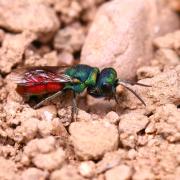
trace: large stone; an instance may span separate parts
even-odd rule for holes
[[[28,30],[34,32],[39,36],[40,40],[46,41],[47,40],[52,37],[52,35],[58,29],[60,24],[59,23],[58,19],[54,11],[49,7],[42,3],[34,1],[28,0],[0,0],[0,27],[2,27],[12,32],[21,32],[25,30]]]
[[[116,126],[106,122],[107,123],[96,121],[90,122],[75,122],[70,125],[70,130],[71,138],[75,151],[76,155],[80,158],[85,160],[92,159],[98,159],[102,157],[106,152],[111,151],[117,149],[118,145],[118,132]]]
[[[53,170],[57,168],[61,167],[65,160],[65,152],[61,149],[63,148],[60,148],[55,151],[48,154],[38,154],[34,157],[32,161],[33,161],[33,162],[38,168],[48,170]]]
[[[15,164],[14,162],[10,160],[6,160],[5,158],[1,157],[0,158],[0,163],[1,161],[0,166],[0,179],[7,180],[13,180],[11,179],[17,180],[19,179],[19,175],[16,173],[17,169]]]
[[[6,34],[6,35],[2,44],[2,48],[0,50],[0,71],[4,73],[8,73],[11,71],[12,67],[22,62],[24,53],[32,41],[36,39],[36,35],[33,34],[33,33],[26,31],[23,32],[23,33],[15,35]]]
[[[176,14],[169,9],[157,0],[146,0],[148,1],[140,0],[120,0],[114,0],[103,5],[99,10],[91,27],[84,46],[82,52],[81,59],[81,63],[89,64],[93,66],[102,67],[112,66],[117,70],[119,77],[129,79],[133,78],[136,74],[136,71],[138,67],[144,64],[147,64],[153,54],[152,51],[152,41],[155,36],[166,33],[178,28],[180,24],[179,20]],[[163,9],[160,12],[159,9]]]
[[[126,180],[131,179],[132,174],[132,170],[129,166],[125,165],[122,165],[118,166],[110,170],[105,173],[106,180],[113,180],[111,179],[116,180]]]
[[[143,115],[138,112],[130,112],[132,113],[128,113],[121,116],[120,117],[119,129],[120,137],[121,144],[125,147],[135,148],[136,145],[138,140],[137,134],[143,130],[145,129],[149,122],[148,118],[144,115]]]
[[[137,133],[146,128],[147,125],[149,121],[147,117],[147,116],[141,114],[137,112],[133,112],[125,114],[121,116],[120,115],[119,131],[121,133]]]
[[[47,179],[48,173],[47,171],[43,171],[39,169],[35,168],[29,168],[23,172],[21,176],[21,180],[33,180],[31,179],[36,180],[43,180]]]
[[[157,106],[168,104],[172,104],[179,105],[180,103],[180,90],[179,92],[180,86],[180,65],[179,65],[174,68],[167,70],[164,72],[159,74],[152,78],[150,78],[144,79],[138,82],[145,84],[152,85],[152,87],[146,87],[136,86],[138,85],[131,87],[138,93],[140,97],[142,97],[146,104],[148,108],[147,110],[151,112],[156,110]],[[139,101],[131,92],[127,92],[127,96],[126,101],[122,101],[121,104],[122,105],[131,109],[136,107],[140,105],[142,106],[142,102],[141,105]]]
[[[64,166],[59,170],[56,170],[51,173],[50,180],[73,180],[71,179],[76,180],[84,180],[86,179],[81,176],[80,175],[78,172],[77,168],[73,167],[75,166],[70,165],[66,165]]]

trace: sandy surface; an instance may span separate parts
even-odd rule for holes
[[[108,3],[104,0],[65,0],[61,1],[55,0],[0,0],[0,122],[0,180],[78,180],[88,179],[97,180],[150,180],[157,179],[176,180],[180,179],[180,68],[180,28],[175,24],[168,28],[166,23],[159,24],[163,33],[152,34],[152,17],[156,19],[157,14],[148,19],[136,19],[138,23],[130,23],[131,28],[141,27],[141,21],[148,21],[146,29],[149,34],[138,34],[138,39],[134,39],[141,29],[134,30],[130,36],[126,30],[120,39],[116,38],[117,34],[122,32],[120,27],[114,35],[113,28],[109,31],[104,23],[101,30],[98,23],[107,21],[103,11],[110,13],[114,6],[112,1]],[[135,97],[120,86],[117,89],[119,104],[115,104],[114,101],[97,100],[83,94],[78,98],[79,112],[76,123],[71,121],[71,98],[69,94],[58,98],[36,110],[31,107],[38,102],[32,99],[28,101],[24,99],[15,91],[16,85],[8,78],[12,71],[19,67],[26,66],[48,65],[57,66],[64,64],[86,63],[80,58],[86,58],[89,65],[88,58],[90,51],[98,53],[97,58],[113,55],[114,59],[108,59],[108,63],[100,61],[102,66],[107,64],[119,69],[119,58],[123,56],[132,58],[123,64],[125,68],[133,64],[133,77],[142,83],[151,85],[152,87],[131,86],[143,98],[147,105],[145,108]],[[179,0],[163,0],[163,6],[158,6],[162,12],[170,13],[169,18],[174,18],[174,21],[167,21],[176,23],[180,12],[180,5]],[[123,49],[122,56],[118,46],[123,37],[125,42],[127,37],[133,39],[128,39],[128,48]],[[108,43],[115,43],[113,48],[109,45],[101,47],[107,42],[106,34],[100,34],[106,31],[109,36],[114,39],[108,38]],[[121,18],[122,22],[133,21],[127,8],[126,19]],[[139,51],[137,47],[141,47],[148,35],[148,46],[143,46],[144,50]],[[139,55],[146,60],[145,64],[136,64],[143,61],[138,59]],[[123,77],[132,72],[128,67]],[[99,28],[96,35],[92,27]],[[157,12],[152,5],[152,15]],[[104,38],[97,42],[100,35]],[[85,48],[82,57],[80,51]],[[149,47],[148,58],[145,57]],[[118,26],[118,18],[114,23]],[[145,6],[144,14],[148,13]],[[116,58],[114,53],[119,53]]]

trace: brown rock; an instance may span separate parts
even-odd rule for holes
[[[130,112],[132,113],[125,114],[121,116],[120,115],[119,131],[121,133],[133,133],[131,134],[137,133],[143,129],[145,129],[147,124],[148,124],[149,120],[148,120],[147,116],[145,116],[137,112]]]
[[[172,103],[179,104],[180,100],[179,86],[180,86],[179,82],[180,76],[180,66],[177,66],[177,67],[164,73],[162,73],[155,77],[150,80],[152,83],[153,81],[153,88],[149,88],[150,92],[148,96],[151,98],[152,98],[153,102],[152,103],[159,101],[160,104]]]
[[[176,48],[179,43],[180,45],[180,32],[179,30],[172,33],[169,33],[163,36],[158,37],[153,41],[154,45],[158,48],[167,48],[174,49]]]
[[[155,126],[155,122],[150,122],[146,128],[145,131],[148,135],[149,134],[155,133],[156,129]]]
[[[38,129],[38,119],[36,118],[30,118],[28,119],[27,119],[23,121],[22,122],[21,126],[18,126],[14,131],[14,140],[18,142],[27,141],[31,140],[37,135]]]
[[[96,169],[97,174],[103,173],[104,172],[119,165],[122,161],[122,160],[127,158],[127,154],[125,150],[121,149],[119,149],[119,150],[111,152],[106,153],[101,161],[99,161],[96,165],[97,168]]]
[[[36,180],[46,180],[48,176],[48,172],[40,170],[41,169],[33,168],[29,168],[23,172],[21,176],[21,180],[33,180],[31,179]]]
[[[52,173],[50,177],[50,180],[72,180],[73,177],[73,180],[82,180],[86,179],[84,178],[83,177],[79,175],[77,170],[74,166],[70,165],[67,165],[63,167],[62,168],[61,170],[57,170]]]
[[[9,137],[17,142],[21,142],[26,143],[26,142],[31,140],[32,139],[37,135],[38,131],[37,125],[38,125],[39,120],[36,118],[35,117],[36,115],[35,110],[29,107],[24,107],[22,110],[22,107],[17,103],[9,99],[5,106],[4,107],[4,111],[6,114],[7,122],[10,127],[10,128],[6,130],[11,130],[7,133]],[[15,128],[12,128],[13,127]]]
[[[79,166],[79,170],[80,174],[84,177],[90,178],[94,176],[95,174],[95,167],[96,167],[94,162],[92,161],[86,161],[82,162]]]
[[[105,119],[104,117],[103,122],[105,120],[113,124],[117,124],[118,123],[120,118],[119,117],[119,116],[116,112],[112,111],[110,111],[110,112],[106,114]]]
[[[1,28],[0,30],[0,43],[2,43],[5,37],[5,33]]]
[[[148,180],[155,179],[154,175],[151,170],[147,169],[141,169],[141,170],[136,172],[133,176],[133,179],[136,180],[141,180],[139,179],[144,180]]]
[[[39,56],[41,55],[35,54],[32,50],[31,53],[28,55],[26,60],[25,61],[25,65],[30,66],[58,66],[59,62],[59,58],[58,57],[57,52],[53,51],[49,53],[44,54],[44,56],[43,57]]]
[[[157,22],[155,28],[156,36],[161,36],[174,31],[175,30],[179,29],[180,25],[179,18],[177,15],[177,13],[172,10],[173,9],[169,7],[166,1],[169,1],[167,0],[156,0],[156,2],[157,10],[156,8]]]
[[[148,108],[151,111],[155,110],[156,108],[155,104],[161,105],[169,103],[176,104],[176,105],[180,104],[180,95],[179,91],[180,85],[179,80],[180,82],[180,65],[176,66],[176,67],[159,74],[156,76],[152,78],[144,79],[140,81],[139,82],[150,85],[152,85],[152,87],[145,87],[135,86],[133,87],[139,95],[141,97],[142,97],[146,104],[147,109],[146,109],[148,112]],[[126,101],[122,101],[121,104],[127,106],[125,107],[133,108],[137,107],[140,103],[137,99],[132,93],[128,92],[127,91]]]
[[[175,32],[167,34],[164,36],[159,37],[154,40],[154,44],[158,49],[155,54],[155,59],[157,60],[158,64],[158,65],[162,66],[162,69],[168,69],[169,67],[176,66],[179,64],[180,60],[180,31],[175,31]]]
[[[46,137],[52,135],[54,135],[62,137],[67,137],[69,136],[67,131],[64,126],[60,121],[60,119],[56,118],[55,118],[51,121],[39,121],[38,124],[38,129],[39,133],[42,137]]]
[[[0,155],[6,158],[8,158],[16,155],[16,149],[12,146],[8,145],[4,146],[5,145],[0,145]],[[3,136],[3,133],[5,135],[2,131],[1,129],[0,132],[1,136]]]
[[[39,2],[28,0],[2,0],[0,3],[0,26],[12,32],[23,32],[24,30],[28,30],[33,32],[37,34],[38,35],[40,40],[45,41],[49,40],[57,29],[59,28],[59,22],[54,11],[49,7]]]
[[[106,0],[85,0],[87,1],[81,0],[73,0],[75,1],[69,0],[65,0],[61,1],[57,0],[38,0],[39,1],[48,4],[49,6],[53,6],[53,7],[58,14],[60,14],[60,20],[64,23],[62,24],[68,25],[80,18],[83,22],[88,23],[92,22],[93,19],[96,11],[99,5],[100,5]]]
[[[139,80],[142,79],[148,78],[152,78],[153,77],[161,72],[160,68],[157,66],[154,67],[150,66],[144,66],[140,67],[137,71],[137,76]]]
[[[12,124],[11,121],[12,119],[16,121],[17,123],[14,124],[18,124],[21,120],[17,118],[15,120],[15,116],[16,117],[19,110],[20,109],[21,109],[19,105],[20,104],[11,100],[7,100],[7,102],[4,106],[4,113],[5,113],[8,120],[8,123],[11,124]]]
[[[28,156],[29,157],[33,157],[38,154],[47,153],[52,152],[55,148],[55,141],[54,137],[50,136],[51,137],[47,137],[42,139],[36,139],[32,140],[25,146],[24,150],[24,154]]]
[[[119,130],[120,136],[120,140],[123,145],[123,146],[128,147],[135,148],[135,147],[138,142],[138,138],[137,133],[146,128],[147,125],[149,121],[147,117],[137,112],[132,112],[125,114],[121,116],[120,117]]]
[[[44,60],[45,65],[54,66],[58,66],[59,60],[58,56],[56,51],[51,51],[51,52],[44,54],[43,58]]]
[[[168,0],[168,2],[171,8],[179,12],[180,12],[180,1],[178,0]]]
[[[156,131],[157,129],[156,133],[161,135],[166,139],[171,142],[178,142],[180,139],[180,124],[179,120],[178,120],[180,116],[180,112],[175,105],[171,104],[167,104],[165,105],[157,108],[155,113],[151,118],[153,122],[157,122],[155,124]]]
[[[92,119],[91,114],[87,113],[87,112],[82,110],[78,110],[78,116],[77,117],[78,121],[91,121]]]
[[[131,179],[132,175],[132,170],[129,166],[125,165],[120,165],[116,167],[114,167],[114,168],[110,170],[105,173],[106,180],[113,180],[111,179],[116,180],[127,180]]]
[[[159,15],[159,8],[161,8],[156,5],[159,4],[156,0],[150,0],[146,1],[140,0],[135,1],[131,0],[115,0],[105,4],[100,8],[90,29],[89,33],[82,51],[81,62],[87,64],[94,66],[101,67],[105,67],[110,66],[115,68],[118,72],[118,76],[122,78],[129,79],[134,77],[137,69],[140,65],[147,64],[149,59],[152,57],[152,43],[153,37],[157,34],[165,33],[178,28],[180,24],[177,16],[171,11],[165,7],[165,11],[162,11]]]
[[[135,148],[137,145],[138,138],[137,134],[133,134],[124,132],[125,133],[121,133],[120,136],[120,141],[123,146],[123,147],[130,148]]]
[[[16,174],[16,170],[17,170],[14,162],[10,160],[7,160],[2,157],[0,157],[0,163],[1,161],[0,166],[0,179],[5,180],[18,180],[19,178],[20,177]]]
[[[98,159],[104,155],[104,153],[117,149],[118,145],[118,132],[115,126],[109,123],[106,123],[95,121],[91,122],[75,122],[70,125],[70,129],[71,138],[73,145],[74,146],[76,155],[80,158],[85,160],[92,159]]]
[[[50,136],[53,128],[51,122],[47,121],[39,121],[38,124],[38,130],[41,136],[43,137]]]
[[[60,64],[63,65],[61,64],[72,65],[73,64],[74,58],[72,54],[73,53],[71,53],[67,51],[63,51],[63,52],[59,54],[58,59],[59,57],[59,64]]]
[[[61,123],[59,118],[55,118],[54,120],[53,118],[52,124],[51,122],[52,128],[51,134],[56,136],[65,137],[67,138],[69,135],[66,129],[62,123]]]
[[[76,20],[80,15],[81,11],[82,11],[81,2],[79,1],[73,1],[65,0],[63,1],[51,1],[51,4],[53,4],[56,11],[61,13],[61,18],[60,18],[65,24],[69,24]]]
[[[137,154],[137,151],[134,149],[130,149],[128,152],[128,158],[132,160],[136,158]]]
[[[167,66],[167,67],[171,66],[175,66],[179,64],[180,60],[180,58],[176,52],[170,49],[167,49],[163,48],[157,51],[155,57],[156,55],[156,60],[157,58],[159,62],[163,65]]]
[[[178,180],[180,176],[180,168],[179,166],[176,170],[175,175],[175,180]]]
[[[50,106],[45,106],[41,108],[36,111],[37,113],[38,118],[42,119],[42,120],[51,122],[57,115],[57,110],[55,106],[53,105],[48,105]]]
[[[84,30],[80,25],[79,23],[75,23],[63,29],[60,29],[56,35],[54,41],[54,45],[55,49],[67,51],[73,53],[71,52],[76,52],[80,51],[81,48],[84,42],[85,38],[85,34]]]
[[[65,159],[65,152],[60,148],[57,149],[57,150],[48,154],[38,154],[34,157],[32,161],[36,166],[36,167],[47,170],[53,170],[57,168],[61,167]]]
[[[58,111],[58,115],[60,119],[60,122],[62,122],[64,126],[68,126],[71,122],[72,121],[71,112],[71,107],[67,107],[69,108],[60,108]]]
[[[21,34],[14,35],[6,34],[5,38],[3,42],[2,47],[0,50],[0,71],[4,73],[8,73],[10,72],[12,67],[17,64],[21,62],[22,62],[22,60],[24,52],[28,46],[36,37],[35,35],[31,33],[26,31]]]

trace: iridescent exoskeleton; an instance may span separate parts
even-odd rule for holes
[[[129,84],[133,85],[134,84],[143,86],[150,87],[150,86],[138,83],[133,83],[128,81],[122,80],[117,77],[117,73],[115,69],[111,68],[105,68],[100,71],[99,68],[86,65],[82,64],[79,64],[71,67],[67,66],[55,67],[50,66],[30,67],[19,69],[16,72],[15,70],[9,78],[13,80],[17,83],[17,91],[20,95],[25,96],[39,95],[48,94],[53,94],[48,97],[36,105],[35,108],[37,108],[44,104],[45,102],[49,101],[67,91],[73,91],[73,109],[72,114],[77,113],[76,96],[80,93],[87,89],[87,93],[92,96],[98,98],[102,97],[109,98],[113,98],[117,101],[116,92],[116,88],[119,84],[123,86],[129,90],[145,105],[145,103],[132,89],[127,86]]]

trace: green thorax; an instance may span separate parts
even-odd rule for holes
[[[64,73],[72,78],[77,79],[81,82],[77,83],[70,83],[66,84],[64,89],[70,89],[78,93],[80,93],[84,91],[88,86],[94,86],[96,84],[96,80],[99,73],[99,69],[97,68],[92,67],[87,65],[80,64],[69,68]]]

